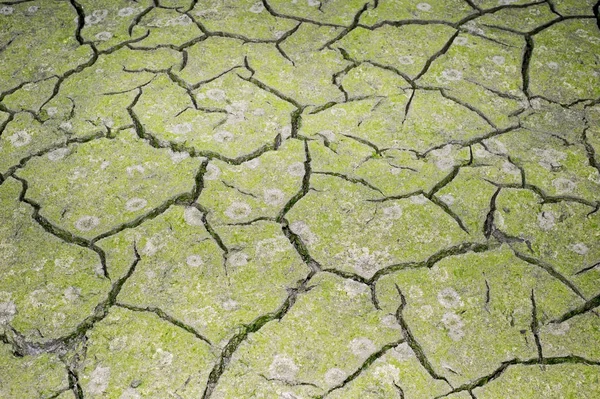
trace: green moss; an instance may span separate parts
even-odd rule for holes
[[[594,55],[600,52],[600,34],[596,26],[596,22],[590,19],[582,19],[580,20],[568,20],[554,25],[535,36],[534,41],[535,45],[529,71],[531,78],[530,86],[531,92],[561,103],[570,103],[581,98],[597,98],[600,94],[600,89],[598,84],[598,71],[593,68],[595,60]]]
[[[46,398],[56,394],[68,388],[67,372],[64,366],[55,355],[48,354],[32,357],[19,358],[13,355],[6,344],[0,347],[0,364],[2,364],[2,384],[0,384],[0,394],[6,398]],[[58,396],[62,399],[66,399],[70,396]]]
[[[86,397],[95,398],[149,397],[166,394],[189,398],[200,396],[204,390],[209,370],[215,359],[208,345],[188,332],[160,319],[156,315],[147,313],[134,313],[127,310],[116,308],[88,334],[86,357],[80,375],[80,383]]]
[[[356,282],[331,275],[321,275],[311,280],[309,286],[313,287],[309,292],[299,295],[294,306],[280,322],[267,324],[239,347],[229,369],[223,376],[215,394],[217,398],[246,397],[253,393],[270,398],[288,392],[298,395],[320,395],[359,368],[366,359],[385,345],[398,340],[401,336],[396,324],[385,325],[385,313],[374,309],[370,301],[368,287]]]
[[[199,160],[189,158],[180,160],[166,150],[154,149],[139,139],[131,132],[127,132],[113,140],[101,139],[84,144],[70,146],[64,156],[49,164],[48,156],[32,159],[18,175],[28,180],[30,188],[26,196],[41,204],[41,214],[52,223],[86,238],[91,238],[115,228],[124,223],[131,222],[171,199],[192,190],[194,183],[194,174],[200,164]],[[180,176],[191,176],[186,179]]]
[[[455,32],[453,28],[441,25],[408,25],[397,27],[387,25],[375,30],[369,30],[365,28],[357,28],[338,42],[338,46],[344,48],[352,58],[362,61],[366,60],[397,68],[413,78],[421,71],[429,57],[439,51]]]
[[[258,40],[270,40],[274,41],[286,32],[293,28],[297,23],[291,20],[281,18],[277,18],[269,14],[260,1],[252,0],[228,0],[224,1],[210,0],[197,5],[190,13],[210,31],[226,32],[239,35]]]
[[[526,366],[515,366],[510,368],[503,373],[502,377],[491,382],[481,389],[474,390],[478,398],[489,399],[504,395],[516,398],[546,397],[551,398],[594,398],[600,387],[598,379],[598,367],[579,364],[563,364],[549,366],[542,368],[536,365]]]
[[[72,244],[68,244],[49,234],[32,219],[33,209],[27,205],[18,201],[22,186],[11,178],[0,187],[0,196],[2,203],[0,210],[0,246],[3,250],[0,256],[0,302],[9,310],[2,324],[9,323],[31,340],[36,341],[46,341],[70,334],[93,310],[97,303],[104,299],[110,287],[110,282],[102,277],[102,270],[99,257],[91,250]],[[5,325],[0,325],[1,332]]]
[[[506,245],[496,250],[480,254],[472,253],[445,258],[430,269],[407,269],[381,279],[377,286],[379,300],[383,309],[394,313],[400,303],[395,285],[400,288],[407,302],[403,315],[413,334],[422,347],[434,370],[447,378],[455,387],[494,371],[503,362],[514,358],[527,359],[536,357],[536,348],[530,327],[532,315],[531,293],[534,289],[539,322],[544,323],[568,310],[572,303],[577,302],[577,297],[559,282],[542,269],[524,262],[515,257]]]
[[[290,221],[292,230],[300,235],[305,242],[312,256],[325,267],[359,274],[368,278],[383,267],[403,262],[414,262],[424,260],[436,252],[465,240],[467,236],[450,216],[423,196],[415,196],[411,198],[380,203],[368,202],[378,196],[371,190],[335,177],[313,176],[311,182],[312,191],[296,204],[286,216]]]
[[[231,336],[241,324],[247,324],[260,315],[277,310],[287,295],[286,289],[307,273],[307,269],[277,224],[268,222],[260,222],[250,226],[222,229],[217,229],[220,238],[229,251],[225,253],[202,225],[201,217],[195,208],[174,207],[161,216],[145,223],[134,230],[128,230],[99,243],[107,251],[111,272],[123,271],[129,266],[133,255],[132,246],[135,241],[142,257],[135,275],[126,283],[118,300],[125,303],[142,307],[158,307],[170,315],[195,328],[215,343]]]
[[[387,21],[426,20],[442,20],[452,22],[457,22],[475,11],[465,1],[455,0],[446,0],[427,3],[420,0],[409,0],[400,2],[384,1],[380,2],[377,8],[370,9],[361,17],[361,23],[368,25],[373,25]]]

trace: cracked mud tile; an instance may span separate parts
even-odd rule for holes
[[[143,48],[168,47],[177,48],[191,42],[195,39],[203,36],[202,32],[189,15],[180,13],[176,10],[160,8],[154,8],[143,16],[137,25],[138,30],[143,29],[150,31],[149,36],[139,42],[131,45],[134,48]]]
[[[370,96],[377,97],[388,97],[404,93],[411,87],[409,82],[393,71],[381,68],[368,63],[361,63],[357,66],[337,78],[338,85],[344,89],[349,98],[358,98]]]
[[[590,342],[597,340],[600,335],[600,318],[593,312],[590,311],[580,314],[561,322],[553,320],[549,321],[540,327],[540,337],[544,350],[544,355],[550,357],[571,356],[569,355],[580,356],[589,359],[600,359],[600,351],[596,345],[590,345]]]
[[[445,377],[456,387],[487,373],[491,373],[505,361],[515,358],[524,359],[537,357],[537,351],[531,331],[531,289],[535,289],[537,312],[542,322],[556,317],[581,301],[577,296],[538,267],[531,265],[516,258],[508,247],[504,246],[495,250],[479,254],[475,253],[446,257],[430,269],[404,270],[382,278],[377,284],[378,300],[383,309],[393,313],[399,301],[395,283],[399,286],[406,297],[407,304],[403,312],[403,316],[434,370]]]
[[[3,98],[2,103],[6,108],[14,112],[29,111],[35,114],[39,112],[41,107],[46,100],[50,98],[53,92],[54,86],[56,84],[58,77],[54,76],[48,78],[23,85],[19,90],[7,95]]]
[[[510,236],[519,238],[522,242],[512,244],[516,250],[524,255],[547,263],[588,296],[597,295],[600,270],[594,266],[600,259],[599,230],[600,216],[597,212],[590,215],[591,208],[582,204],[564,202],[543,204],[540,197],[528,190],[507,190],[503,189],[496,201],[496,214],[495,221],[497,228]]]
[[[552,100],[562,103],[569,103],[584,98],[600,98],[600,77],[597,68],[597,60],[593,54],[600,54],[600,32],[594,20],[588,19],[568,20],[554,25],[534,36],[534,47],[529,70],[530,78],[530,90],[533,95],[540,95]]]
[[[556,1],[554,6],[557,12],[564,16],[575,15],[593,15],[595,5],[597,8],[597,0],[568,0],[564,1]]]
[[[146,33],[145,29],[140,27],[130,34],[130,27],[136,18],[154,3],[150,0],[145,0],[132,2],[131,0],[77,0],[83,11],[84,24],[81,30],[81,37],[85,42],[94,43],[97,49],[102,51],[125,42],[134,38],[138,38],[142,36]]]
[[[15,115],[5,128],[0,137],[0,174],[5,174],[14,166],[18,164],[22,159],[35,154],[44,149],[60,144],[64,144],[67,138],[67,134],[59,129],[52,123],[46,123],[42,124],[35,120],[31,114],[25,113],[20,113]]]
[[[320,51],[329,42],[340,34],[346,28],[331,26],[321,26],[303,22],[298,22],[299,26],[292,34],[286,37],[284,41],[278,45],[283,51],[294,62],[301,59],[312,52]],[[335,49],[335,44],[330,47]]]
[[[278,39],[287,31],[293,28],[298,23],[292,20],[282,18],[278,18],[270,14],[265,8],[264,4],[259,0],[228,0],[224,1],[218,0],[208,0],[210,1],[199,2],[190,13],[200,23],[209,31],[214,32],[225,32],[255,41],[274,41]]]
[[[53,354],[44,354],[36,356],[17,357],[11,353],[9,345],[0,343],[0,364],[2,364],[2,376],[0,379],[0,395],[6,398],[50,398],[71,399],[74,397],[66,392],[69,386],[66,370],[63,363],[59,360],[57,355]],[[65,391],[64,395],[60,394]]]
[[[526,33],[555,19],[557,15],[553,13],[551,8],[547,2],[524,8],[504,8],[496,12],[483,15],[475,20],[475,26],[479,29],[481,29],[495,38],[501,38],[494,35],[499,32],[494,32],[492,28],[505,28],[507,33],[512,31]],[[564,1],[556,3],[565,3]]]
[[[476,237],[481,234],[490,234],[492,225],[487,226],[486,223],[493,222],[492,218],[488,221],[490,206],[498,187],[494,184],[521,185],[521,173],[518,167],[513,164],[508,160],[506,155],[502,156],[493,151],[497,151],[498,144],[495,139],[489,139],[473,146],[474,160],[472,164],[461,168],[453,180],[436,192],[435,197],[462,219],[472,236]]]
[[[443,394],[448,390],[448,386],[445,382],[433,379],[423,367],[408,344],[404,342],[388,350],[364,370],[353,380],[324,397],[333,399],[356,398],[370,395],[374,397],[389,398],[404,398],[423,399]],[[393,317],[387,320],[393,321]],[[399,395],[401,391],[403,396]]]
[[[134,312],[120,308],[112,308],[105,319],[100,322],[87,334],[86,353],[79,374],[79,382],[86,398],[130,398],[155,397],[166,395],[183,398],[199,397],[204,389],[210,369],[216,358],[208,344],[196,338],[192,334],[162,320],[156,314]]]
[[[456,23],[474,12],[473,8],[469,6],[467,2],[463,0],[452,0],[434,1],[428,2],[420,0],[411,0],[407,1],[380,1],[377,7],[367,10],[363,15],[360,21],[362,24],[373,27],[378,27],[384,25],[394,25],[415,23],[416,24],[420,23],[424,24],[437,21],[442,21],[448,24]]]
[[[376,147],[382,149],[393,147],[407,148],[413,143],[404,143],[399,133],[404,117],[404,111],[409,98],[409,94],[402,94],[384,98],[368,98],[335,105],[315,113],[315,109],[302,116],[301,134],[313,135],[319,132],[331,130],[335,134],[346,134],[356,137],[372,144]]]
[[[111,284],[102,276],[102,267],[97,254],[90,250],[62,241],[43,230],[32,217],[33,210],[28,204],[18,202],[22,190],[21,183],[9,178],[0,188],[0,227],[0,296],[0,331],[9,331],[11,326],[23,334],[26,339],[38,342],[50,341],[70,333],[86,317],[91,313],[96,305],[106,294]]]
[[[70,232],[89,239],[110,231],[128,223],[134,223],[154,209],[179,196],[191,191],[194,184],[194,175],[200,162],[194,158],[180,159],[168,150],[157,150],[147,145],[130,130],[123,132],[116,140],[102,139],[85,144],[75,145],[69,149],[68,155],[51,162],[45,157],[33,159],[17,174],[29,182],[28,198],[40,204],[42,215],[52,223]]]
[[[521,92],[521,80],[519,72],[521,67],[522,43],[509,47],[488,41],[478,36],[466,33],[458,35],[452,45],[446,53],[435,60],[425,75],[417,81],[419,85],[434,87],[440,87],[445,89],[441,94],[448,98],[453,98],[459,103],[478,111],[485,120],[499,128],[504,128],[514,124],[514,119],[508,115],[525,107],[524,98]]]
[[[343,95],[332,81],[332,75],[336,72],[345,68],[349,64],[343,58],[338,51],[327,49],[317,52],[311,52],[303,53],[294,60],[294,65],[281,55],[274,46],[262,45],[252,45],[248,53],[248,59],[251,66],[256,72],[254,76],[257,80],[289,97],[301,105],[314,105],[323,104],[333,101],[343,101]]]
[[[446,97],[438,91],[417,91],[414,96],[408,109],[402,129],[402,143],[409,148],[424,152],[432,147],[440,146],[450,142],[465,142],[484,135],[488,132],[496,129],[477,112],[464,105]]]
[[[136,93],[134,89],[145,84],[152,79],[154,75],[148,72],[143,72],[134,74],[123,71],[124,66],[136,67],[142,55],[127,49],[123,49],[112,54],[100,56],[92,66],[70,76],[63,81],[57,93],[44,106],[41,113],[42,119],[56,122],[59,128],[72,136],[82,136],[98,131],[121,127],[133,123],[126,109],[135,97]]]
[[[212,149],[225,156],[238,157],[252,153],[266,146],[272,146],[278,134],[282,140],[291,135],[292,113],[298,108],[286,99],[281,97],[280,93],[267,91],[247,80],[246,75],[233,71],[193,91],[199,108],[205,107],[210,108],[225,109],[226,114],[220,115],[220,121],[198,138],[198,147]]]
[[[405,262],[419,262],[436,252],[442,249],[468,240],[468,236],[456,223],[453,219],[422,195],[416,195],[411,198],[374,203],[367,201],[373,198],[373,191],[356,184],[335,177],[314,175],[311,178],[311,190],[291,210],[286,217],[289,221],[291,230],[302,238],[312,256],[324,267],[352,273],[368,278],[384,267]],[[440,229],[432,232],[429,228],[434,223]]]
[[[305,163],[304,145],[300,140],[288,140],[276,151],[268,152],[259,157],[235,166],[219,161],[212,161],[207,168],[208,173],[204,177],[205,182],[203,191],[198,201],[205,207],[209,209],[207,219],[216,226],[243,224],[259,219],[269,219],[274,220],[301,188],[305,170]]]
[[[510,367],[497,378],[472,391],[478,399],[490,399],[505,396],[520,398],[544,397],[549,398],[564,398],[573,397],[591,399],[595,397],[600,388],[597,378],[599,365],[573,364],[560,364],[547,366],[543,369],[536,365],[520,365]],[[455,399],[454,395],[447,398]]]
[[[274,148],[274,143],[277,136],[290,130],[290,116],[293,106],[271,94],[238,77],[234,70],[226,75],[199,88],[188,95],[185,90],[176,85],[163,76],[157,78],[145,88],[138,102],[134,105],[133,110],[138,117],[145,132],[160,142],[168,141],[176,148],[226,160],[240,157]],[[169,98],[169,106],[157,108],[155,104],[165,98]]]
[[[563,105],[550,102],[542,98],[535,98],[530,101],[531,108],[522,115],[521,120],[522,127],[532,132],[540,133],[544,136],[548,135],[562,141],[561,147],[568,147],[573,144],[582,144],[582,133],[587,126],[592,129],[595,125],[595,113],[597,113],[593,106],[589,106],[584,101],[583,106],[575,104]],[[554,165],[556,170],[560,165]],[[590,119],[586,123],[586,117]]]
[[[316,24],[325,24],[343,26],[350,26],[356,15],[366,4],[371,2],[367,0],[326,0],[322,1],[314,0],[298,1],[276,0],[266,0],[262,3],[269,5],[270,11],[277,15],[290,16],[299,20],[305,20],[312,21]]]
[[[250,226],[226,227],[217,230],[218,241],[206,230],[201,212],[193,207],[175,206],[156,219],[147,221],[135,229],[126,230],[113,237],[100,241],[99,245],[106,250],[110,273],[117,276],[131,261],[131,253],[122,249],[130,247],[129,243],[137,242],[142,259],[137,267],[136,272],[124,286],[118,302],[142,308],[159,308],[167,314],[195,329],[215,344],[221,345],[223,340],[229,339],[240,325],[250,322],[261,315],[276,310],[287,297],[286,287],[293,287],[297,280],[304,278],[310,272],[282,232],[280,225],[272,222],[258,222]]]
[[[187,61],[181,67],[181,72],[174,68],[174,73],[189,84],[196,86],[214,79],[224,73],[236,67],[242,67],[244,64],[244,57],[247,51],[247,47],[239,40],[223,37],[213,36],[186,49],[187,57]]]
[[[375,30],[370,30],[360,27],[354,30],[335,45],[347,51],[351,58],[360,61],[368,61],[377,64],[396,68],[412,78],[418,75],[431,57],[443,48],[450,38],[456,33],[455,29],[444,24],[426,26],[420,25],[409,25],[397,27],[391,26],[384,26]]]
[[[521,129],[496,137],[497,149],[499,153],[510,154],[512,161],[524,170],[526,183],[539,188],[547,196],[553,197],[574,198],[580,202],[589,204],[593,209],[594,205],[600,198],[599,192],[600,186],[600,172],[589,164],[588,152],[584,144],[578,138],[577,142],[570,143],[560,136],[558,132],[553,134],[543,134],[543,140],[540,140],[540,133]],[[558,131],[554,129],[550,132]]]
[[[409,196],[416,193],[429,193],[452,172],[454,167],[468,162],[469,156],[468,149],[460,149],[450,146],[437,150],[431,151],[424,159],[412,151],[397,149],[387,149],[381,150],[370,146],[356,138],[343,132],[339,133],[332,130],[320,130],[311,136],[323,142],[312,141],[308,143],[312,156],[312,169],[314,174],[324,174],[334,176],[357,183],[373,190],[373,196],[394,197]],[[313,132],[310,123],[305,132]]]
[[[232,359],[228,369],[223,375],[211,398],[251,397],[252,393],[265,398],[320,396],[332,387],[338,385],[359,368],[373,354],[392,342],[398,342],[400,335],[396,325],[385,322],[385,313],[375,310],[371,302],[368,286],[356,282],[331,275],[320,274],[312,278],[308,285],[309,291],[299,295],[295,304],[278,323],[268,323],[259,331],[251,335],[238,348]]]
[[[77,24],[74,19],[76,15],[67,1],[46,2],[33,11],[29,11],[30,5],[26,3],[10,6],[11,13],[0,13],[0,23],[3,27],[0,31],[0,42],[5,42],[12,38],[12,44],[0,53],[0,62],[3,66],[0,72],[0,92],[4,92],[22,83],[30,82],[56,75],[60,75],[74,67],[83,60],[88,58],[91,52],[88,46],[80,46],[75,38],[74,33]],[[19,32],[14,38],[9,34]],[[19,60],[30,60],[25,64]]]
[[[121,64],[121,71],[110,71],[110,76],[126,76],[126,81],[117,83],[119,87],[114,87],[115,92],[130,90],[141,85],[146,82],[155,77],[154,71],[159,72],[171,69],[176,70],[181,66],[182,58],[182,54],[178,51],[171,48],[166,48],[146,49],[142,50],[126,47],[110,54],[115,54],[115,61],[118,60],[117,65]],[[144,79],[137,79],[142,76]]]

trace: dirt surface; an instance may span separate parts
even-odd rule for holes
[[[0,0],[0,397],[9,399],[270,398],[288,399],[439,398],[599,398],[600,387],[600,3],[595,0],[357,0]]]

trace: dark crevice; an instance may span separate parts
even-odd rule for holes
[[[497,188],[497,189],[490,199],[490,203],[489,210],[486,217],[483,230],[484,236],[488,239],[490,238],[495,228],[494,225],[494,219],[496,208],[496,200],[501,191],[501,188]]]
[[[461,33],[457,30],[444,45],[441,49],[430,57],[426,62],[424,66],[420,72],[415,76],[414,81],[419,79],[426,74],[430,67],[433,62],[438,58],[442,56],[449,50],[457,36]]]
[[[440,94],[445,98],[452,101],[461,106],[475,113],[488,124],[492,128],[497,130],[497,127],[490,118],[489,118],[481,111],[475,107],[465,102],[464,102],[457,98],[450,95],[447,91],[443,89],[439,89]]]
[[[449,216],[456,221],[458,225],[465,233],[470,234],[469,230],[458,214],[455,213],[450,207],[450,206],[434,195],[432,195],[427,198],[441,209]]]
[[[600,0],[598,1],[597,1],[592,10],[593,12],[594,18],[595,16],[597,26],[600,31]]]
[[[600,305],[600,293],[588,301],[581,305],[567,312],[560,317],[556,319],[551,321],[551,323],[561,323],[566,321],[576,316],[578,316],[590,311],[591,311]]]
[[[448,257],[465,254],[471,252],[476,253],[480,253],[495,249],[501,244],[492,242],[482,243],[477,243],[467,242],[443,249],[435,253],[424,261],[416,262],[407,262],[390,265],[378,270],[369,281],[373,282],[384,276],[400,270],[408,269],[427,268],[431,268],[440,261]]]
[[[77,26],[75,34],[76,39],[81,46],[87,43],[81,35],[81,31],[82,31],[85,25],[85,13],[82,6],[75,0],[69,0],[72,7],[76,10],[77,16]]]
[[[69,388],[72,392],[75,398],[76,399],[84,399],[83,389],[82,388],[79,381],[79,377],[77,371],[69,367],[67,369],[68,380],[69,384]]]
[[[484,306],[485,310],[489,313],[489,307],[491,300],[491,289],[489,283],[487,279],[485,279],[486,292],[485,293],[485,301]]]
[[[251,83],[255,85],[261,89],[268,92],[285,101],[293,105],[298,109],[302,109],[305,107],[292,98],[277,90],[252,77],[246,78],[238,74],[240,78]]]
[[[589,271],[598,268],[600,268],[600,261],[589,266],[587,266],[581,269],[574,274],[577,275],[588,272]]]
[[[600,164],[596,158],[596,153],[595,149],[588,140],[587,134],[589,127],[586,119],[586,126],[583,131],[582,136],[582,141],[584,145],[587,154],[589,165],[597,170],[600,175]]]
[[[529,98],[532,96],[529,90],[529,68],[531,60],[534,47],[534,43],[533,38],[528,34],[525,38],[525,46],[523,52],[522,59],[523,59],[521,68],[522,82],[522,89],[525,95]]]
[[[532,309],[531,316],[532,318],[530,327],[533,337],[534,335],[534,340],[536,347],[538,355],[538,359],[541,364],[543,361],[543,351],[539,334],[539,323],[538,319],[537,308],[534,289],[532,288],[530,300],[531,298]]]
[[[309,192],[310,186],[310,179],[312,171],[311,166],[311,156],[308,145],[308,141],[304,141],[305,158],[304,165],[304,170],[305,170],[302,181],[302,185],[300,189],[284,206],[277,217],[278,222],[282,222],[284,220],[285,216],[289,210]]]

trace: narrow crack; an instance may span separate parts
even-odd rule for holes
[[[318,52],[328,48],[335,43],[340,40],[354,30],[359,24],[360,19],[363,13],[367,11],[369,7],[370,3],[368,2],[363,5],[363,6],[355,15],[351,24],[347,27],[342,30],[337,36],[326,42],[323,46],[318,49]]]
[[[593,310],[600,305],[600,293],[594,297],[583,304],[565,313],[557,319],[551,321],[551,323],[561,323],[566,321],[572,318],[583,314]]]
[[[222,351],[217,362],[209,374],[207,385],[201,399],[207,399],[211,397],[221,378],[225,372],[230,362],[232,357],[240,345],[245,342],[250,334],[258,332],[263,327],[271,321],[280,320],[288,313],[295,303],[299,294],[307,292],[312,288],[306,286],[314,274],[312,271],[305,279],[301,281],[297,287],[288,289],[288,295],[286,299],[276,311],[265,314],[255,319],[250,324],[245,324],[239,327],[239,331],[227,342]]]
[[[514,249],[512,250],[516,257],[532,265],[537,266],[545,270],[548,274],[568,288],[574,293],[578,296],[585,301],[586,299],[582,292],[569,280],[559,272],[551,265],[538,259],[531,257]]]
[[[404,339],[412,350],[421,365],[433,379],[443,381],[449,385],[452,389],[452,386],[447,378],[437,373],[427,358],[423,349],[413,335],[403,315],[403,312],[407,304],[406,300],[398,285],[395,286],[400,298],[400,304],[398,307],[395,315],[398,322],[401,327]]]
[[[144,307],[137,306],[119,302],[117,302],[113,305],[136,312],[141,312],[152,313],[156,315],[161,319],[172,324],[193,335],[197,338],[203,341],[210,346],[214,345],[210,341],[210,340],[201,334],[195,329],[191,326],[179,320],[168,314],[161,309],[157,307],[148,306]]]
[[[543,351],[539,334],[539,324],[537,312],[537,308],[534,289],[532,289],[531,292],[531,298],[530,296],[532,306],[532,310],[531,317],[532,317],[530,326],[532,334],[533,335],[538,355],[538,360],[541,364],[544,358]]]
[[[20,356],[33,356],[45,353],[65,353],[83,339],[89,330],[93,328],[95,324],[103,320],[108,314],[110,309],[116,302],[116,300],[123,286],[134,273],[141,258],[134,243],[133,248],[135,257],[125,274],[114,282],[105,300],[99,303],[94,309],[93,314],[84,319],[71,333],[62,337],[44,342],[30,342],[21,334],[13,328],[9,327],[11,336],[6,339],[13,347],[15,352]]]
[[[106,253],[92,241],[83,238],[75,235],[70,232],[52,224],[51,222],[40,214],[41,210],[41,205],[31,199],[27,198],[26,195],[29,187],[28,182],[24,179],[15,175],[11,175],[12,178],[20,182],[22,186],[22,190],[19,197],[19,201],[28,204],[32,209],[33,207],[32,217],[35,222],[47,232],[66,243],[75,245],[92,250],[98,255],[100,262],[104,278],[110,279],[106,262]]]
[[[374,362],[382,357],[390,350],[405,342],[405,339],[401,339],[387,344],[377,351],[373,353],[362,363],[360,367],[351,374],[341,383],[329,389],[325,394],[320,396],[316,396],[316,398],[321,399],[325,398],[326,396],[335,391],[343,388],[353,381],[369,368]]]
[[[477,388],[482,387],[492,381],[497,379],[510,367],[519,365],[526,366],[536,365],[547,366],[566,364],[581,364],[591,366],[600,366],[600,362],[587,359],[579,356],[569,355],[571,356],[555,357],[545,357],[541,362],[539,358],[537,358],[522,360],[515,358],[504,362],[495,370],[491,373],[481,377],[469,383],[460,386],[445,394],[437,396],[433,399],[439,399],[458,393],[471,391]]]

